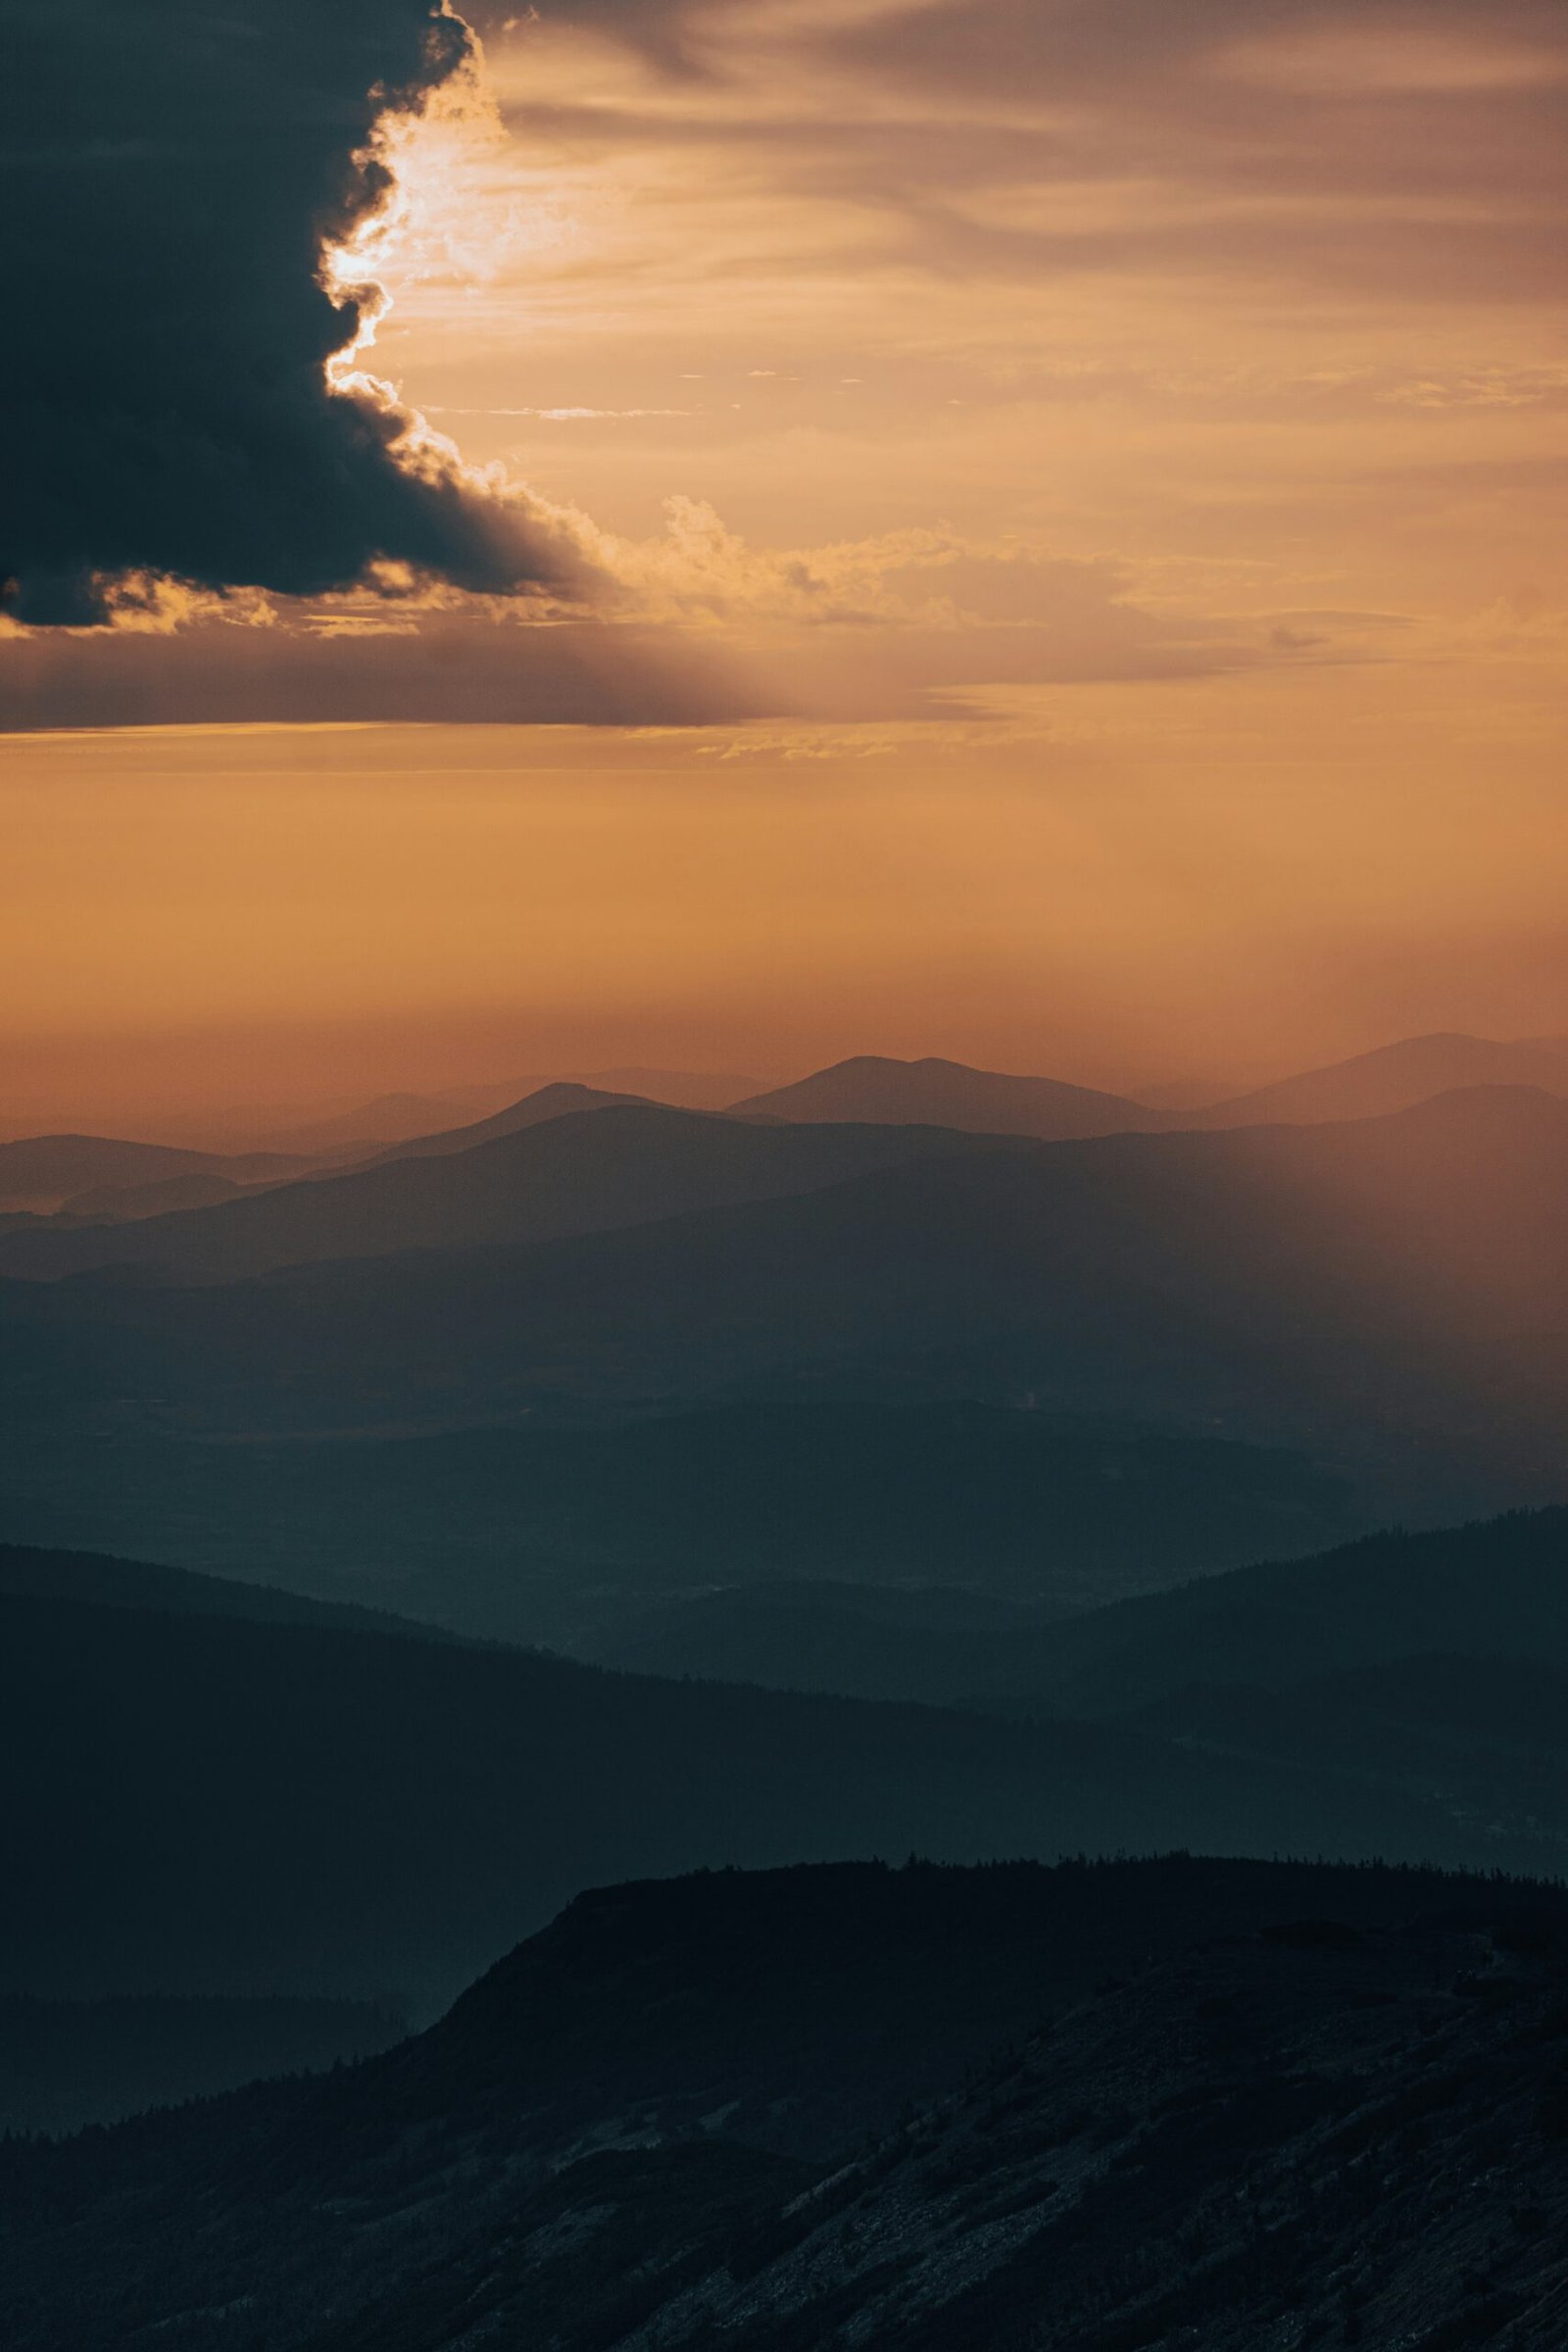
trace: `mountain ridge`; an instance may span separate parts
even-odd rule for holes
[[[933,1056],[910,1061],[860,1054],[814,1072],[800,1081],[737,1102],[728,1107],[736,1117],[810,1121],[854,1120],[874,1123],[930,1123],[971,1132],[1026,1134],[1044,1141],[1075,1140],[1119,1131],[1157,1131],[1172,1123],[1167,1115],[1124,1097],[1049,1078],[994,1072]]]
[[[1298,1073],[1211,1103],[1189,1115],[1194,1125],[1220,1127],[1285,1120],[1302,1123],[1382,1115],[1410,1108],[1436,1095],[1482,1085],[1522,1085],[1568,1096],[1568,1036],[1494,1041],[1459,1032],[1433,1032],[1396,1041],[1343,1060]]]
[[[74,1197],[94,1190],[117,1190],[168,1178],[216,1175],[237,1182],[278,1181],[305,1174],[313,1163],[307,1156],[261,1151],[226,1153],[64,1131],[0,1142],[0,1207],[57,1207]]]
[[[833,1574],[860,1588],[939,1583],[1037,1602],[1083,1605],[1210,1568],[1321,1549],[1363,1526],[1367,1513],[1346,1480],[1304,1458],[1205,1434],[1075,1419],[984,1404],[839,1402],[783,1398],[584,1423],[524,1415],[499,1426],[376,1436],[215,1442],[97,1421],[85,1446],[34,1428],[0,1488],[0,1536],[156,1558],[258,1583],[279,1576],[322,1596],[371,1602],[468,1633],[577,1648],[593,1627],[703,1587]]]
[[[27,1799],[7,1808],[3,1846],[11,1914],[0,1991],[363,1995],[391,1988],[427,2009],[587,1885],[714,1866],[922,1853],[943,1861],[1187,1847],[1241,1853],[1326,1853],[1551,1872],[1568,1852],[1568,1812],[1494,1826],[1438,1790],[1397,1786],[1288,1757],[1248,1770],[1129,1723],[1007,1720],[969,1713],[618,1675],[538,1652],[407,1638],[390,1633],[0,1595],[0,1771]]]
[[[130,1228],[17,1232],[0,1238],[0,1272],[42,1281],[111,1267],[143,1267],[176,1281],[231,1281],[292,1265],[549,1238],[640,1223],[701,1207],[816,1187],[902,1158],[982,1149],[989,1140],[933,1129],[866,1127],[773,1129],[651,1103],[610,1103],[542,1118],[429,1157],[406,1152],[215,1206],[145,1219]]]
[[[310,1596],[284,1587],[254,1584],[171,1565],[99,1552],[0,1543],[0,1595],[37,1599],[77,1601],[129,1610],[204,1614],[262,1622],[324,1626],[432,1640],[453,1639],[445,1627],[403,1617],[383,1608]]]
[[[411,1158],[448,1156],[561,1116],[582,1111],[631,1105],[647,1108],[679,1107],[658,1104],[647,1097],[604,1091],[571,1081],[553,1081],[472,1123],[393,1143],[357,1165],[361,1171]]]
[[[8,1281],[0,1291],[0,1400],[21,1501],[31,1476],[54,1482],[49,1516],[0,1518],[0,1532],[122,1551],[156,1545],[158,1523],[62,1515],[59,1503],[104,1492],[99,1469],[149,1440],[148,1476],[173,1438],[375,1437],[540,1419],[629,1418],[795,1399],[918,1405],[954,1400],[1157,1425],[1310,1455],[1354,1489],[1362,1522],[1440,1523],[1562,1498],[1562,1446],[1568,1436],[1568,1104],[1536,1091],[1488,1089],[1442,1099],[1388,1120],[1058,1143],[947,1137],[938,1157],[899,1158],[926,1142],[904,1131],[697,1125],[729,1152],[806,1152],[816,1189],[553,1240],[338,1260],[202,1289],[89,1272],[60,1283]],[[413,1172],[424,1185],[500,1153],[502,1213],[516,1214],[507,1152],[557,1152],[570,1118]],[[576,1120],[577,1149],[597,1159],[607,1127],[686,1115],[612,1108]],[[878,1172],[822,1183],[847,1137],[888,1157]],[[578,1226],[586,1221],[579,1171],[563,1157],[556,1196]],[[601,1193],[586,1208],[624,1214],[659,1202]]]

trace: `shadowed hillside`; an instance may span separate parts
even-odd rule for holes
[[[1258,1566],[1116,1603],[1060,1627],[1050,1676],[1014,1685],[1031,1702],[1076,1715],[1119,1713],[1198,1684],[1255,1684],[1273,1689],[1329,1673],[1442,1653],[1474,1659],[1530,1658],[1568,1669],[1568,1510],[1560,1507],[1445,1531],[1378,1534],[1317,1558]]]
[[[0,1535],[139,1553],[381,1604],[475,1633],[562,1642],[671,1593],[775,1578],[950,1585],[1082,1604],[1261,1557],[1308,1551],[1354,1530],[1359,1516],[1345,1485],[1297,1455],[1194,1434],[969,1404],[892,1406],[772,1401],[585,1428],[535,1422],[400,1438],[213,1444],[144,1427],[96,1426],[88,1439],[40,1430],[16,1448],[0,1486]]]
[[[259,1997],[248,1999],[145,1997],[68,2001],[0,1994],[0,2132],[64,2134],[162,2106],[207,2097],[266,2078],[323,2071],[389,2046],[408,2030],[404,2018],[369,2002]]]
[[[910,1592],[858,1585],[806,1581],[720,1589],[627,1614],[591,1629],[572,1645],[577,1655],[622,1670],[897,1701],[994,1707],[999,1685],[1004,1711],[1018,1687],[1052,1678],[1056,1665],[1056,1628],[1070,1611],[1015,1603],[1010,1617],[983,1605],[986,1595],[941,1588]]]
[[[1065,1619],[1002,1626],[959,1614],[960,1594],[922,1614],[915,1594],[898,1617],[883,1619],[863,1587],[745,1588],[683,1600],[601,1631],[580,1644],[586,1654],[624,1668],[978,1708],[1022,1716],[1121,1722],[1248,1777],[1332,1772],[1371,1809],[1391,1796],[1427,1803],[1451,1825],[1467,1822],[1496,1841],[1540,1840],[1554,1870],[1568,1866],[1568,1511],[1559,1510],[1429,1535],[1377,1537],[1310,1561],[1263,1566]]]
[[[0,2318],[17,2352],[112,2351],[173,2325],[190,2352],[425,2352],[522,2335],[572,2352],[659,2346],[815,2352],[853,2340],[899,2352],[1058,2352],[1196,2344],[1222,2352],[1347,2341],[1437,2351],[1554,2343],[1565,2300],[1568,1914],[1561,1890],[1398,1872],[1177,1859],[1046,1870],[800,1870],[614,1887],[585,1897],[486,1975],[429,2033],[324,2083],[267,2085],[62,2146],[0,2151]]]
[[[945,1859],[1175,1846],[1554,1867],[1564,1848],[1562,1822],[1499,1833],[1421,1788],[1390,1788],[1293,1761],[1245,1772],[1138,1727],[1011,1723],[932,1710],[607,1674],[557,1658],[364,1632],[10,1596],[0,1599],[0,1769],[14,1796],[0,1827],[0,1856],[11,1906],[0,1989],[104,1992],[445,1993],[586,1884],[696,1866],[926,1852]]]
[[[429,1639],[444,1638],[439,1627],[399,1618],[381,1610],[307,1597],[291,1591],[196,1573],[180,1568],[110,1555],[0,1544],[0,1595],[91,1603],[107,1607],[189,1615],[230,1617],[258,1622],[314,1625]]]
[[[644,1222],[713,1205],[808,1191],[905,1160],[985,1148],[967,1139],[924,1129],[762,1130],[712,1116],[651,1105],[614,1104],[547,1119],[431,1159],[402,1154],[368,1168],[288,1186],[209,1209],[144,1220],[130,1230],[17,1233],[0,1239],[0,1271],[47,1280],[101,1267],[141,1269],[173,1282],[220,1282],[308,1262],[551,1238]]]
[[[681,1598],[608,1625],[581,1643],[583,1653],[627,1669],[1082,1718],[1140,1717],[1177,1731],[1203,1691],[1263,1722],[1287,1686],[1320,1684],[1324,1692],[1374,1703],[1382,1668],[1402,1665],[1443,1673],[1474,1693],[1568,1672],[1568,1508],[1420,1534],[1386,1532],[1303,1560],[1268,1562],[1054,1619],[999,1624],[952,1593],[922,1612],[918,1593],[902,1594],[898,1615],[879,1609],[875,1590],[850,1585],[739,1586]],[[1513,1726],[1494,1707],[1492,1734],[1525,1736],[1526,1714]],[[1539,1708],[1535,1744],[1547,1729]]]

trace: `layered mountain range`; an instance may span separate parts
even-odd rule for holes
[[[1499,1386],[1551,1416],[1560,1393],[1568,1249],[1558,1211],[1568,1162],[1568,1103],[1536,1090],[1480,1088],[1374,1121],[1041,1144],[935,1129],[761,1125],[631,1104],[572,1113],[454,1154],[401,1162],[120,1228],[12,1233],[0,1245],[9,1279],[1,1380],[10,1397],[168,1395],[209,1417],[332,1426],[514,1412],[549,1391],[594,1398],[716,1397],[760,1381],[891,1395],[968,1395],[1092,1411],[1148,1412],[1252,1436],[1316,1424],[1465,1427],[1477,1440]]]
[[[0,1744],[14,1803],[3,1836],[13,1909],[0,1990],[438,1999],[583,1885],[658,1871],[917,1852],[952,1860],[1169,1849],[1334,1855],[1568,1875],[1568,1513],[1559,1509],[1429,1536],[1384,1536],[1319,1558],[1195,1580],[1167,1592],[1057,1616],[969,1592],[846,1588],[818,1619],[815,1657],[756,1603],[719,1644],[700,1612],[676,1610],[656,1657],[638,1633],[590,1644],[639,1670],[614,1672],[555,1654],[465,1640],[281,1591],[94,1555],[0,1551]],[[822,1588],[799,1586],[797,1607],[820,1609]]]
[[[724,1115],[555,1084],[475,1122],[380,1149],[353,1167],[259,1168],[216,1204],[119,1215],[21,1218],[0,1235],[0,1536],[150,1554],[266,1579],[280,1545],[311,1589],[510,1637],[575,1639],[652,1595],[772,1580],[983,1585],[1036,1601],[1080,1605],[1269,1554],[1304,1553],[1394,1517],[1428,1523],[1559,1497],[1568,1410],[1568,1102],[1540,1087],[1471,1086],[1376,1117],[1148,1133],[1105,1097],[1124,1131],[1051,1141],[977,1125],[1086,1094],[944,1065],[858,1062]],[[886,1124],[886,1114],[940,1110],[954,1125]],[[158,1181],[232,1183],[202,1171]]]
[[[1231,2352],[1357,2341],[1425,2352],[1554,2342],[1564,2321],[1563,2004],[1568,1995],[1568,1099],[1555,1045],[1427,1038],[1243,1099],[1177,1112],[1045,1080],[863,1056],[792,1086],[691,1108],[623,1073],[325,1123],[284,1157],[48,1137],[0,1149],[0,1626],[1,2130],[90,2134],[0,2146],[0,2329],[23,2352],[165,2341],[242,2352],[439,2352],[529,2334],[564,2352],[1015,2348]]]

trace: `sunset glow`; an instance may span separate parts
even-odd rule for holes
[[[1568,881],[1559,796],[1568,632],[1560,20],[1537,6],[1356,17],[1303,0],[1259,25],[1215,3],[1164,27],[1153,54],[1004,0],[777,0],[741,9],[560,10],[490,17],[419,103],[383,114],[364,154],[391,175],[386,197],[320,265],[329,294],[363,301],[359,335],[326,363],[336,400],[376,419],[401,468],[466,500],[477,548],[532,533],[543,589],[474,594],[390,544],[324,594],[146,582],[109,631],[16,631],[0,647],[0,703],[15,729],[354,720],[369,734],[39,738],[9,755],[5,1039],[20,1116],[109,1113],[74,1092],[133,1035],[182,1100],[259,1054],[272,1086],[307,1089],[373,1033],[381,1075],[645,1054],[790,1067],[856,1045],[914,1045],[1111,1078],[1260,1068],[1362,1046],[1402,1025],[1538,1032],[1568,1023],[1568,979],[1550,908]],[[156,948],[140,892],[115,912],[113,874],[158,874]],[[83,821],[108,859],[102,888],[64,852]],[[90,906],[68,976],[43,944]]]
[[[1546,2352],[1568,2329],[1568,0],[0,0],[0,2349],[16,2352]]]

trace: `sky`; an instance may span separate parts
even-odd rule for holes
[[[1558,2],[1320,0],[576,0],[459,19],[424,0],[342,0],[324,33],[303,0],[0,3],[38,69],[0,98],[0,151],[35,234],[0,273],[24,359],[6,374],[0,486],[0,1085],[9,1125],[642,1060],[787,1075],[850,1051],[931,1052],[1109,1084],[1264,1074],[1420,1029],[1568,1030],[1563,657],[1568,648],[1567,16]]]

